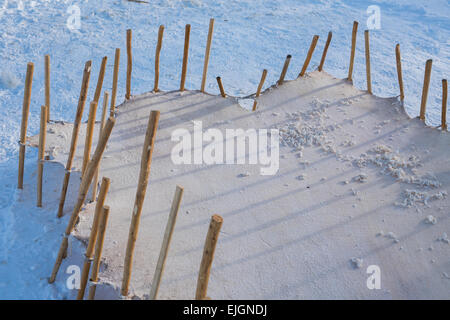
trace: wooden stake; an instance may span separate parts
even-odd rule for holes
[[[424,81],[422,95],[421,105],[419,118],[424,121],[425,121],[426,106],[428,93],[430,80],[432,67],[432,59],[430,59],[426,61],[426,65],[424,77]]]
[[[209,58],[211,46],[212,39],[214,26],[214,19],[210,19],[208,35],[207,39],[207,43],[205,51],[205,56],[203,72],[202,79],[201,88],[201,92],[205,92],[206,79],[207,75],[208,66],[209,62]]]
[[[153,149],[154,151],[154,143],[159,119],[160,111],[151,111],[146,132],[141,159],[141,166],[135,200],[129,232],[127,247],[124,264],[124,268],[121,292],[122,296],[127,296],[131,274],[133,255],[135,244],[137,238],[141,214],[146,192],[150,171]]]
[[[75,118],[73,127],[70,150],[65,170],[65,174],[62,188],[57,216],[62,218],[64,206],[71,171],[77,143],[78,139],[79,128],[81,121],[84,108],[87,97],[87,93],[89,85],[91,66],[92,61],[87,61],[84,68],[82,84]]]
[[[176,190],[174,196],[168,220],[165,231],[162,245],[155,272],[152,283],[150,294],[150,300],[155,300],[157,296],[161,280],[163,273],[168,252],[176,221],[177,216],[180,206],[184,190],[181,186],[176,186]]]
[[[350,61],[348,75],[347,81],[352,81],[353,68],[354,62],[355,53],[356,45],[356,38],[357,34],[358,22],[356,21],[355,20],[353,24],[352,37],[352,41],[351,50]]]
[[[108,218],[110,210],[109,206],[104,206],[102,212],[101,220],[100,222],[97,241],[96,242],[95,255],[92,272],[91,279],[92,284],[91,285],[88,298],[90,300],[94,300],[95,296],[97,282],[98,280],[98,276],[100,265],[103,246]]]
[[[46,132],[47,116],[48,106],[41,106],[40,123],[39,147],[38,156],[38,175],[37,182],[38,180],[37,187],[37,207],[42,207],[42,187],[44,160],[45,148]]]
[[[218,215],[213,215],[210,223],[204,247],[202,259],[199,272],[195,300],[204,300],[206,297],[209,278],[211,268],[214,256],[214,254],[219,235],[220,230],[223,222],[223,218]]]
[[[102,60],[101,67],[100,69],[98,78],[95,92],[93,101],[97,103],[98,104],[100,97],[101,92],[103,84],[106,67],[107,62],[107,58],[105,55]]]
[[[320,73],[323,69],[323,67],[326,57],[329,46],[332,39],[332,33],[331,30],[328,34],[328,35],[325,46],[323,51],[321,60],[319,65],[318,70]]]
[[[372,94],[371,79],[371,75],[370,56],[370,50],[369,35],[369,31],[367,30],[366,29],[364,33],[365,37],[365,48],[366,68],[366,73],[367,85],[367,89],[368,93]]]
[[[277,83],[279,85],[281,85],[284,81],[284,79],[286,75],[290,61],[292,56],[290,55],[291,54],[287,55],[284,63],[282,71],[280,75],[280,77]]]
[[[83,161],[82,166],[82,175],[84,174],[85,170],[90,158],[91,149],[92,145],[93,133],[95,122],[96,117],[97,103],[93,100],[90,105],[88,121],[86,131],[85,144]]]
[[[318,35],[314,35],[308,51],[307,56],[304,63],[301,71],[298,77],[303,77],[305,74],[308,66],[312,57],[312,55],[314,51],[319,38],[319,36]]]
[[[104,93],[103,103],[103,107],[102,112],[100,125],[98,131],[98,141],[100,140],[101,134],[102,131],[105,123],[107,109],[109,93],[106,91]],[[91,200],[95,202],[96,198],[98,184],[99,168],[98,168],[94,176],[94,178],[92,186],[92,191]]]
[[[126,94],[125,98],[128,100],[131,96],[131,85],[132,65],[132,30],[128,28],[127,33],[126,43],[127,51],[127,69],[126,90]]]
[[[448,80],[444,79],[442,81],[442,87],[443,91],[442,98],[442,104],[441,123],[441,127],[442,131],[446,131],[447,129],[446,115],[447,109],[447,95],[448,97],[447,81]]]
[[[255,97],[254,103],[253,106],[252,111],[255,111],[256,109],[257,103],[256,98],[259,97],[260,94],[266,78],[267,74],[267,70],[265,69],[264,69],[262,74],[261,79],[256,92]]]
[[[116,102],[117,86],[119,69],[120,59],[120,48],[116,48],[115,53],[115,62],[114,67],[113,82],[111,99],[110,112],[110,117],[114,117],[115,115],[115,106]]]
[[[158,33],[158,40],[155,55],[155,80],[153,92],[158,92],[159,90],[159,70],[160,58],[160,54],[162,46],[162,41],[163,37],[164,27],[163,25],[160,25]]]
[[[81,277],[80,286],[77,297],[78,301],[83,299],[89,275],[91,263],[93,257],[95,244],[97,239],[97,235],[100,221],[100,217],[104,206],[105,198],[109,188],[110,182],[109,178],[104,177],[102,180],[101,190],[100,191],[99,198],[96,204],[94,218],[91,230],[88,244],[85,255],[85,261]]]
[[[47,112],[46,117],[48,123],[50,120],[50,57],[49,55],[45,55],[45,104],[48,108],[47,107]]]
[[[97,146],[93,156],[88,165],[82,179],[78,195],[77,201],[73,210],[67,227],[65,233],[64,237],[68,237],[73,230],[77,221],[81,208],[84,202],[90,185],[92,181],[93,176],[98,167],[110,135],[115,123],[115,119],[112,117],[110,117],[107,122],[102,132],[102,136]],[[55,280],[59,267],[64,256],[64,251],[61,256],[59,254],[50,278],[48,283],[52,283]]]
[[[190,29],[191,28],[190,24],[187,24],[185,28],[185,39],[184,48],[183,59],[182,70],[180,86],[180,91],[184,91],[185,89],[185,84],[187,69],[188,57],[189,49]]]
[[[401,57],[400,52],[400,46],[401,45],[397,44],[395,49],[396,53],[396,61],[397,69],[398,79],[400,90],[400,99],[403,103],[404,99],[404,91],[402,73]]]
[[[225,98],[226,96],[224,89],[222,84],[221,77],[216,77],[216,81],[217,80],[220,91],[222,97]]]
[[[23,189],[24,162],[25,160],[25,145],[27,138],[27,128],[31,97],[32,84],[34,68],[34,64],[30,62],[27,65],[27,70],[25,82],[24,95],[22,113],[22,117],[20,139],[19,159],[18,174],[18,189]]]

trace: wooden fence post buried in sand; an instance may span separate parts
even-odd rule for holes
[[[87,61],[84,68],[82,84],[75,118],[73,128],[70,148],[67,163],[65,169],[65,174],[62,187],[59,204],[57,216],[62,218],[66,195],[72,167],[72,165],[76,149],[78,138],[79,129],[86,100],[90,77],[91,67],[91,61]]]
[[[96,117],[97,103],[93,100],[90,105],[87,127],[86,128],[86,132],[84,154],[81,173],[84,174],[85,170],[90,158],[91,149],[92,145],[93,133],[95,122]]]
[[[365,49],[366,69],[366,73],[367,89],[368,93],[372,94],[371,77],[370,55],[370,49],[369,34],[369,30],[365,30],[364,34],[365,38]]]
[[[19,154],[18,179],[18,189],[23,189],[24,162],[25,160],[25,146],[27,138],[27,129],[29,112],[30,106],[32,85],[34,68],[34,64],[30,62],[27,65],[27,71],[26,75],[24,93],[22,113],[22,117],[20,138],[19,145],[20,145]]]
[[[266,78],[267,74],[267,69],[264,69],[262,73],[261,79],[258,86],[255,96],[254,105],[253,103],[252,111],[255,111],[256,109],[257,103],[256,98],[259,97],[260,94]]]
[[[357,30],[358,26],[358,22],[354,20],[352,34],[352,38],[351,51],[349,68],[347,80],[350,81],[352,81],[352,77],[353,71],[354,61],[356,45]]]
[[[284,79],[286,75],[289,65],[290,61],[292,56],[289,53],[286,57],[280,77],[277,83],[279,85],[281,85],[284,81]]]
[[[331,30],[328,34],[328,35],[325,46],[323,51],[321,60],[319,65],[318,70],[320,73],[323,69],[323,67],[326,57],[327,53],[332,37],[332,33]]]
[[[111,97],[110,112],[110,116],[114,117],[115,115],[115,108],[117,89],[118,75],[119,71],[120,57],[120,48],[116,48],[115,53],[115,59],[114,68],[113,79],[112,92]]]
[[[184,49],[183,58],[182,69],[180,87],[180,91],[184,91],[185,89],[185,83],[187,70],[188,58],[189,49],[190,29],[191,28],[190,24],[187,24],[185,28],[185,36]]]
[[[442,96],[442,104],[441,123],[441,127],[442,131],[446,131],[447,129],[446,115],[447,113],[447,100],[448,94],[447,81],[446,79],[442,79],[442,87],[443,91]]]
[[[168,252],[171,240],[175,225],[177,216],[180,206],[184,190],[181,186],[176,186],[176,190],[174,196],[164,235],[163,241],[154,276],[152,281],[150,295],[150,300],[155,300],[157,296],[161,280],[163,273]]]
[[[102,61],[100,69],[95,92],[93,101],[94,101],[98,104],[100,97],[103,84],[106,67],[107,62],[107,58],[106,56],[102,58]]]
[[[45,145],[46,135],[47,113],[48,106],[41,106],[40,123],[39,145],[38,156],[38,161],[37,194],[37,207],[42,207],[42,199],[43,171],[44,163]]]
[[[128,28],[126,35],[127,59],[127,68],[126,89],[126,93],[125,97],[128,101],[129,100],[131,96],[131,85],[132,65],[132,30]]]
[[[45,55],[44,59],[45,61],[45,104],[48,108],[47,107],[47,112],[46,116],[47,122],[50,122],[50,57],[49,55]]]
[[[424,81],[422,95],[421,103],[420,114],[419,118],[424,121],[425,121],[426,107],[428,93],[430,80],[432,67],[432,59],[430,59],[426,61],[426,65],[424,77]]]
[[[220,93],[223,98],[227,97],[226,96],[223,86],[221,79],[221,77],[216,77],[217,82],[219,87]]]
[[[153,91],[158,93],[159,89],[159,71],[160,57],[160,53],[162,48],[162,44],[164,29],[164,25],[159,25],[157,45],[155,55],[155,76],[154,87]]]
[[[109,216],[110,208],[109,206],[104,206],[102,211],[101,218],[99,226],[98,233],[95,250],[95,255],[92,269],[91,280],[90,278],[91,284],[88,299],[93,301],[95,297],[96,287],[98,280],[98,276],[104,240],[108,217]]]
[[[154,148],[154,144],[160,113],[159,111],[151,111],[146,132],[141,159],[141,165],[134,206],[133,205],[132,217],[130,225],[128,240],[124,264],[124,268],[121,292],[122,296],[127,296],[131,274],[133,255],[134,250],[139,228],[140,218],[142,210],[146,192],[151,165],[152,155]]]
[[[109,94],[106,90],[104,93],[103,103],[103,107],[102,112],[100,125],[98,131],[98,141],[100,140],[102,131],[105,123],[108,101]],[[95,202],[97,192],[97,188],[99,172],[99,167],[95,173],[94,178],[92,185],[92,191],[91,200]]]
[[[213,215],[211,219],[205,243],[203,253],[202,259],[199,272],[195,300],[204,300],[206,297],[208,285],[209,278],[215,250],[219,235],[220,230],[223,222],[223,218],[218,215]]]
[[[115,122],[115,118],[110,117],[102,131],[102,135],[93,156],[89,162],[84,175],[83,175],[78,194],[77,200],[68,223],[58,255],[50,278],[48,283],[53,283],[55,279],[62,261],[65,255],[66,251],[64,247],[70,234],[75,226],[82,206],[83,206],[86,196],[94,175],[98,167]]]
[[[201,92],[205,93],[205,87],[206,83],[207,73],[209,61],[210,52],[212,39],[214,26],[214,20],[215,19],[211,18],[209,24],[209,28],[205,53],[205,57],[203,71],[201,87]]]
[[[91,263],[93,258],[95,244],[97,239],[98,230],[106,195],[108,191],[110,184],[110,178],[103,177],[98,200],[96,204],[94,218],[92,224],[89,240],[85,255],[85,260],[81,277],[80,286],[77,297],[78,300],[82,300],[84,296],[85,291],[89,275]]]
[[[301,71],[298,77],[302,77],[305,75],[306,71],[311,59],[317,43],[319,38],[319,36],[318,35],[314,35],[308,51],[307,56],[305,60]]]
[[[404,99],[404,90],[403,83],[402,70],[401,59],[400,50],[400,46],[401,45],[397,44],[395,49],[396,55],[396,62],[398,78],[399,85],[400,91],[400,99],[403,103]]]

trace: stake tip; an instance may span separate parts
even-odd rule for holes
[[[212,214],[211,220],[212,222],[221,223],[223,222],[223,218],[219,215],[218,214],[214,214],[213,216]]]

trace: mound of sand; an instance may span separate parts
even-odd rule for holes
[[[143,141],[150,110],[161,110],[150,178],[134,258],[130,290],[132,295],[144,298],[149,292],[174,191],[177,184],[186,188],[174,233],[159,294],[160,299],[193,299],[204,241],[211,214],[220,214],[224,219],[209,284],[208,295],[214,299],[395,298],[450,298],[450,247],[448,243],[450,202],[447,192],[450,182],[450,134],[426,126],[417,119],[410,119],[396,98],[379,98],[356,89],[349,83],[324,73],[313,72],[304,77],[267,90],[258,99],[258,111],[252,112],[241,108],[234,97],[224,98],[194,91],[149,93],[134,97],[117,108],[117,121],[101,164],[101,175],[111,178],[111,186],[106,202],[111,208],[103,255],[104,267],[100,276],[104,286],[96,298],[119,297],[125,252],[138,178]],[[170,139],[175,129],[194,130],[194,121],[201,121],[204,129],[278,129],[280,138],[279,169],[275,175],[261,175],[260,164],[174,164],[170,156],[176,143]],[[52,151],[55,161],[66,163],[72,124],[56,123],[49,126],[47,149]],[[91,203],[81,213],[75,236],[80,239],[88,238],[95,204]],[[368,290],[366,268],[375,264],[381,269],[381,290]],[[75,166],[81,168],[85,126],[81,130]],[[77,177],[69,187],[69,194],[76,194],[79,182]],[[54,178],[52,166],[46,165],[45,179]],[[44,189],[44,198],[60,194]],[[70,214],[73,204],[68,200],[65,213]],[[57,281],[62,281],[66,275],[60,271]],[[63,171],[59,169],[58,181],[62,181]],[[426,223],[431,214],[433,223]]]

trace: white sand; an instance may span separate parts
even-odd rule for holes
[[[407,299],[450,298],[450,247],[448,243],[450,202],[447,192],[450,182],[450,134],[426,126],[417,119],[409,119],[396,98],[378,98],[356,89],[346,81],[333,78],[325,73],[314,72],[305,77],[266,91],[258,100],[258,111],[253,113],[241,108],[234,98],[223,98],[191,91],[139,95],[118,107],[117,121],[101,166],[101,176],[111,177],[111,187],[106,201],[111,210],[103,254],[105,266],[100,276],[102,281],[116,288],[116,292],[106,288],[99,291],[98,298],[117,298],[122,276],[125,250],[138,178],[142,144],[150,110],[161,110],[161,115],[148,188],[134,258],[130,296],[145,297],[149,292],[175,187],[180,184],[185,190],[159,294],[160,299],[192,299],[194,295],[203,246],[210,217],[215,212],[224,218],[207,294],[214,299],[394,298]],[[203,128],[280,128],[280,168],[276,176],[261,176],[257,165],[174,165],[169,156],[174,145],[170,138],[172,131],[178,128],[193,130],[192,120],[203,120]],[[56,160],[65,164],[72,128],[71,124],[54,124],[49,127],[47,150],[56,147]],[[94,204],[89,204],[82,213],[75,235],[84,240],[89,233]],[[369,290],[366,285],[368,265],[378,265],[381,270],[381,290]],[[70,214],[78,184],[71,184],[65,213]],[[85,126],[81,131],[75,164],[79,168],[83,149]],[[60,192],[51,193],[44,184],[44,203]],[[45,177],[54,177],[53,167],[45,166]],[[431,214],[437,223],[424,223]],[[57,281],[64,281],[66,275],[60,271]],[[63,171],[59,168],[57,180],[62,181]]]

